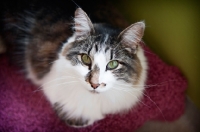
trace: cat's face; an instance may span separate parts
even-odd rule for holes
[[[66,63],[68,63],[68,67],[65,69],[70,69],[68,73],[71,71],[76,72],[76,78],[80,79],[86,84],[79,87],[83,86],[92,93],[98,93],[105,92],[109,90],[113,90],[121,85],[131,86],[136,85],[140,76],[141,68],[140,60],[138,58],[135,54],[131,52],[119,42],[115,36],[109,36],[108,34],[102,35],[97,36],[93,35],[73,42],[68,44],[63,50],[62,56],[66,59]],[[73,76],[75,75],[70,75]]]
[[[114,89],[120,85],[118,84],[129,86],[137,85],[140,79],[142,67],[139,59],[136,54],[139,43],[143,35],[144,27],[144,23],[140,22],[132,25],[120,33],[115,33],[118,31],[106,31],[105,27],[101,27],[98,25],[93,25],[87,15],[81,9],[77,9],[75,13],[75,25],[74,27],[75,31],[74,35],[71,39],[65,46],[62,51],[62,55],[70,65],[71,68],[65,68],[70,69],[75,72],[77,71],[79,75],[77,75],[79,79],[84,79],[85,83],[85,88],[94,93],[99,93]],[[115,30],[113,29],[106,29],[109,30]]]

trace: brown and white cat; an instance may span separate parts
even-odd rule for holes
[[[102,119],[108,114],[114,114],[129,110],[139,102],[143,95],[145,82],[147,77],[147,62],[140,44],[144,33],[145,26],[144,22],[138,22],[131,25],[124,30],[120,30],[111,26],[111,25],[99,23],[92,23],[89,17],[80,7],[75,10],[74,20],[70,21],[71,18],[59,17],[54,18],[53,14],[49,14],[48,10],[43,9],[36,12],[23,11],[23,13],[15,15],[9,13],[5,15],[7,26],[5,30],[8,35],[13,36],[9,43],[15,43],[13,47],[14,51],[20,50],[21,55],[17,58],[21,61],[21,66],[25,69],[27,77],[35,84],[41,88],[47,98],[50,102],[60,118],[65,121],[68,125],[75,126],[85,126],[93,124],[94,122]],[[61,12],[59,15],[63,15]]]

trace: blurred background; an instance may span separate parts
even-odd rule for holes
[[[148,1],[140,0],[112,0],[111,3],[113,3],[127,20],[131,23],[139,21],[144,20],[146,24],[146,29],[144,39],[145,43],[168,64],[177,66],[182,72],[188,80],[188,85],[187,94],[196,105],[200,108],[200,3],[196,0],[161,0]]]

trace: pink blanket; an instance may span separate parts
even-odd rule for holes
[[[60,120],[56,115],[48,102],[41,91],[37,91],[37,87],[33,85],[30,81],[28,81],[22,73],[20,73],[19,69],[9,63],[9,59],[5,54],[0,56],[0,131],[11,132],[79,132],[104,132],[130,132],[140,127],[144,122],[148,120],[152,120],[171,121],[176,119],[182,115],[184,111],[185,103],[185,90],[187,86],[186,81],[177,68],[172,66],[167,65],[162,61],[153,53],[149,49],[145,47],[145,53],[148,59],[149,67],[149,71],[146,92],[144,93],[144,97],[139,104],[127,113],[112,115],[107,116],[106,118],[102,120],[97,122],[91,126],[84,128],[75,128],[69,127]]]

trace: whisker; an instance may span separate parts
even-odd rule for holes
[[[162,86],[167,85],[168,82],[175,82],[177,80],[167,80],[169,81],[165,81],[160,83],[147,85],[144,85],[145,88],[148,88],[158,86]],[[142,85],[134,85],[137,86],[144,86]]]
[[[159,108],[155,101],[153,101],[150,97],[143,93],[143,95],[145,95],[153,104],[154,102],[154,104],[162,115],[162,116],[166,122],[166,119],[161,109],[160,110],[160,106]]]
[[[153,87],[149,85],[130,85],[118,84],[117,82],[117,85],[123,86],[127,88],[132,88],[136,87],[140,88],[144,88]]]
[[[162,111],[158,106],[155,101],[154,101],[150,98],[151,97],[147,95],[143,92],[139,90],[135,89],[134,90],[140,91],[138,92],[142,92],[142,94],[148,98],[157,108],[162,115],[162,116],[166,122],[166,119]]]
[[[39,99],[37,104],[39,105],[37,106],[41,105],[42,101],[41,100],[46,97],[45,96],[43,93],[40,97],[40,99]]]
[[[115,83],[118,85],[128,87],[132,87],[132,85],[126,85],[118,83]]]
[[[149,54],[154,55],[155,55],[155,54],[147,51],[143,49],[143,51]]]
[[[116,90],[125,92],[138,99],[138,101],[142,103],[144,105],[148,107],[150,106],[147,105],[143,102],[136,96],[135,97],[134,93],[132,93],[129,91],[127,91],[123,89],[114,88],[112,88]]]
[[[44,98],[45,100],[46,98],[44,94],[39,94],[40,97],[39,98],[37,101],[37,104],[38,106],[41,105],[42,102],[40,101]],[[30,98],[36,98],[34,97],[33,97],[36,92],[35,93],[35,89],[30,95]],[[42,88],[41,90],[43,90]],[[38,91],[39,91],[39,90],[38,89]],[[36,96],[37,96],[37,95],[36,94]]]
[[[165,81],[160,83],[155,84],[143,85],[126,85],[118,83],[115,83],[118,85],[128,87],[133,87],[131,88],[135,87],[137,87],[141,88],[139,87],[144,88],[142,87],[148,88],[158,86],[163,86],[169,82],[175,81],[177,80],[167,80],[169,81]]]
[[[43,91],[43,89],[41,88],[39,88],[35,90],[34,89],[33,93],[40,92],[38,91]]]
[[[42,87],[43,87],[48,84],[56,81],[61,80],[68,78],[75,78],[77,77],[69,76],[62,76],[59,78],[57,78],[50,81],[39,86],[37,90],[33,91],[35,92],[42,91]],[[78,78],[76,79],[80,79],[80,80],[82,79]],[[76,82],[78,82],[77,80]]]
[[[66,82],[57,84],[50,87],[60,86],[58,85],[70,84],[78,82],[79,81],[69,81],[71,82]]]
[[[140,92],[150,100],[157,108],[162,115],[162,116],[166,122],[166,119],[162,111],[158,106],[155,101],[154,101],[147,95],[142,91],[138,89],[132,89],[134,88],[130,89],[130,87],[126,87],[128,88],[115,88],[113,89],[119,90],[130,93],[130,91],[135,91],[133,90]]]

